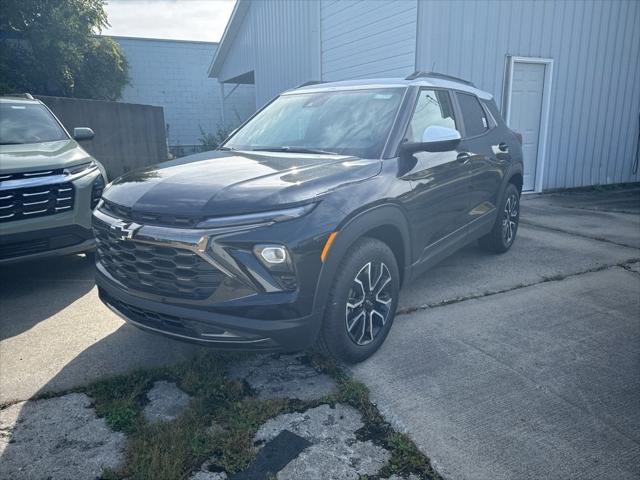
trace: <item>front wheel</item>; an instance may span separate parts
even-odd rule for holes
[[[356,242],[347,252],[338,271],[329,296],[318,344],[320,350],[339,360],[349,363],[361,362],[373,354],[383,343],[392,325],[397,307],[399,288],[399,271],[394,254],[386,244],[376,239],[364,238]]]
[[[495,253],[504,253],[510,248],[515,240],[519,223],[520,199],[520,193],[516,186],[510,183],[507,187],[498,212],[498,217],[490,233],[480,238],[479,242],[482,247]]]

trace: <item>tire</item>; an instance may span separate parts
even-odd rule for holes
[[[366,359],[376,352],[384,341],[393,323],[397,307],[399,288],[399,272],[395,256],[389,247],[381,241],[366,237],[359,240],[348,249],[337,272],[329,295],[321,329],[316,345],[317,349],[340,361],[348,363],[357,363]]]
[[[498,217],[491,231],[486,235],[479,239],[480,246],[489,251],[496,253],[503,253],[509,250],[513,244],[515,240],[519,222],[520,204],[520,193],[517,187],[510,183],[505,190],[500,207],[498,211]]]

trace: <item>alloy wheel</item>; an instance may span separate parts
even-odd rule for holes
[[[509,246],[514,240],[518,224],[519,215],[518,214],[518,197],[515,193],[511,193],[507,199],[503,213],[502,228],[503,239],[505,246]]]
[[[360,269],[351,286],[346,306],[346,328],[350,339],[359,346],[365,345],[372,342],[383,329],[390,312],[392,301],[392,279],[390,271],[384,262],[369,262]]]

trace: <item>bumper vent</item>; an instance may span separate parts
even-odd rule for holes
[[[194,300],[202,300],[212,295],[223,280],[224,275],[199,256],[191,251],[178,248],[159,246],[128,240],[120,240],[112,232],[108,225],[94,218],[94,230],[100,262],[110,275],[129,288],[164,296]]]
[[[0,222],[5,222],[57,214],[73,210],[75,197],[75,190],[72,183],[67,182],[58,184],[14,189],[10,190],[0,190]],[[1,180],[7,180],[3,176]]]
[[[100,174],[94,181],[92,186],[91,209],[95,208],[100,200],[105,187],[105,182],[103,177]]]
[[[120,301],[112,297],[102,290],[99,293],[101,299],[106,303],[110,305],[126,317],[144,326],[156,329],[157,330],[180,335],[196,339],[200,337],[199,332],[192,326],[191,322],[182,318],[153,311],[133,306]],[[223,334],[224,330],[216,328],[211,326],[207,326],[207,332],[215,334]]]

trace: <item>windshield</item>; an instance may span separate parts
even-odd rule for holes
[[[38,104],[20,103],[0,103],[0,145],[19,144],[23,144],[56,141],[68,139],[68,136],[48,110],[43,106]]]
[[[252,119],[233,136],[223,147],[244,150],[267,150],[318,153],[326,152],[370,158],[380,157],[405,89],[397,88],[371,89],[289,94],[280,96]]]

